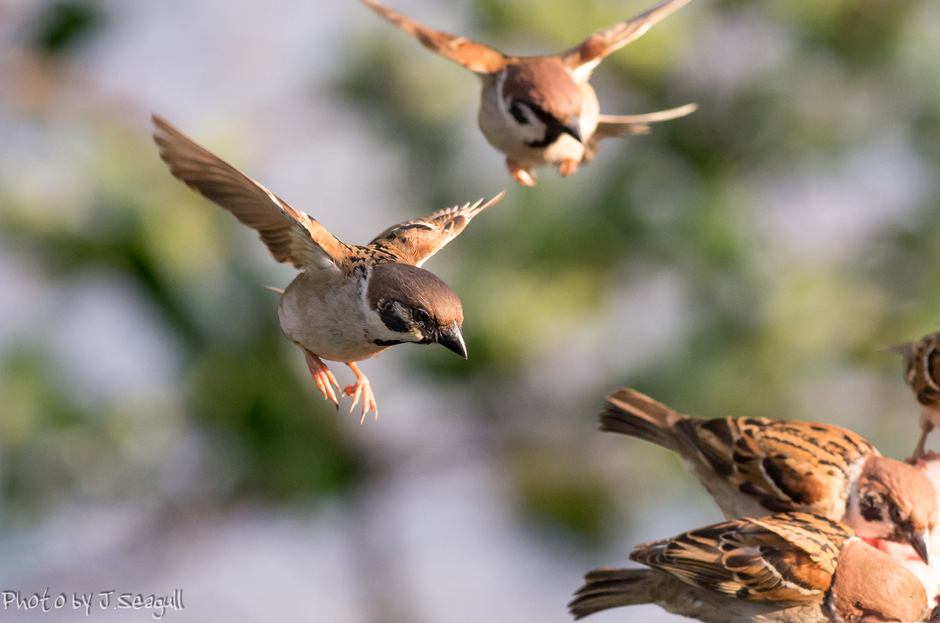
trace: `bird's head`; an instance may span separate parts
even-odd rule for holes
[[[456,293],[444,282],[429,271],[406,264],[391,263],[374,265],[369,276],[366,297],[370,319],[370,340],[379,345],[391,345],[400,343],[439,344],[466,358],[467,352],[461,329],[463,318],[462,305]]]
[[[859,536],[884,539],[910,544],[921,559],[928,564],[930,535],[937,523],[938,515],[937,493],[923,472],[905,463],[876,454],[867,460],[857,483],[856,500],[850,503],[858,507],[850,510],[850,514],[857,514],[854,528]]]
[[[567,134],[579,142],[583,142],[579,120],[582,107],[582,90],[574,81],[570,73],[557,57],[527,57],[507,66],[499,78],[502,97],[518,127],[519,132],[527,136],[527,144],[534,147],[546,147],[555,142],[562,134]]]

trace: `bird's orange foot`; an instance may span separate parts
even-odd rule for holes
[[[301,347],[304,351],[307,364],[313,378],[318,388],[323,394],[325,399],[333,401],[337,408],[339,407],[338,400],[332,386],[339,388],[338,382],[333,374],[318,356],[305,348]]]
[[[559,172],[564,178],[576,172],[579,164],[579,160],[570,158],[561,162],[558,167]]]
[[[370,409],[374,412],[377,420],[377,405],[369,381],[354,363],[347,363],[356,376],[356,383],[345,388],[345,394],[353,397],[353,401],[350,412],[354,410],[361,397],[363,402],[360,424],[364,422],[365,415]]]
[[[536,185],[536,174],[530,169],[515,161],[507,157],[506,161],[511,176],[519,183],[525,186],[532,187]]]

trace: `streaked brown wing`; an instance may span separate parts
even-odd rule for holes
[[[485,74],[497,73],[504,68],[508,60],[506,56],[494,49],[465,38],[434,30],[396,12],[373,0],[361,0],[387,20],[415,38],[427,48],[445,57],[462,65],[476,73]]]
[[[314,219],[286,204],[261,185],[191,139],[154,113],[152,120],[156,127],[153,137],[160,151],[160,156],[169,166],[171,173],[195,191],[232,213],[240,222],[258,231],[261,239],[277,261],[289,263],[298,268],[325,268],[345,270],[349,247],[336,238]]]
[[[453,207],[437,211],[427,216],[393,226],[380,234],[370,242],[368,246],[393,249],[395,254],[400,257],[401,261],[419,267],[430,257],[463,231],[467,224],[479,213],[503,199],[505,191],[485,203],[482,199],[473,204],[466,204],[461,207]]]
[[[691,0],[666,0],[658,5],[627,20],[593,34],[580,44],[560,56],[570,70],[577,72],[582,81],[586,81],[593,69],[603,58],[645,34],[653,25],[689,2]],[[582,72],[576,71],[583,68]]]
[[[759,520],[746,519],[717,524],[684,533],[670,539],[639,545],[630,556],[633,560],[664,571],[690,584],[747,600],[802,601],[817,599],[827,591],[830,586],[837,556],[843,542],[853,535],[840,524],[805,514],[782,514]]]
[[[873,446],[861,436],[836,426],[798,421],[749,418],[720,418],[708,420],[690,418],[676,424],[676,433],[685,446],[698,453],[700,459],[742,493],[754,497],[767,509],[774,512],[811,511],[825,514],[841,494],[851,463],[864,456],[877,453]]]

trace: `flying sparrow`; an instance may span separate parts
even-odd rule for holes
[[[599,569],[589,572],[569,607],[576,619],[602,610],[622,606],[654,603],[671,613],[698,619],[706,623],[817,623],[906,622],[923,621],[928,612],[925,590],[915,576],[888,556],[859,540],[845,525],[813,514],[785,513],[758,519],[749,518],[717,524],[686,532],[674,538],[638,545],[629,557],[650,569]]]
[[[302,272],[282,292],[277,312],[281,326],[288,339],[303,350],[310,371],[324,398],[339,404],[332,386],[340,386],[322,359],[346,363],[356,376],[356,383],[345,388],[345,394],[353,397],[352,409],[362,397],[362,419],[370,408],[377,413],[373,391],[356,362],[375,356],[391,346],[402,343],[439,344],[466,358],[467,354],[461,331],[463,315],[460,299],[441,279],[421,268],[421,264],[460,233],[473,217],[502,199],[505,192],[488,201],[441,210],[430,215],[389,228],[365,246],[347,245],[328,232],[318,221],[286,204],[271,192],[195,142],[158,116],[153,114],[154,139],[172,174],[197,192],[232,213],[242,223],[258,231],[275,260],[292,264]]]
[[[936,493],[927,477],[913,466],[882,456],[870,442],[851,431],[832,425],[801,421],[758,418],[730,418],[702,419],[681,414],[634,390],[622,389],[609,396],[607,409],[600,417],[600,429],[641,438],[676,452],[685,468],[701,482],[727,518],[758,517],[777,512],[804,511],[847,523],[860,537],[909,543],[923,561],[928,562],[930,532],[937,524],[938,506]]]
[[[913,459],[923,458],[925,454],[925,444],[928,433],[936,426],[940,426],[940,333],[934,333],[924,336],[920,341],[907,343],[891,347],[887,350],[902,355],[904,379],[914,393],[921,408],[921,425],[922,433],[913,453]]]
[[[653,25],[691,0],[668,0],[626,21],[595,33],[573,48],[559,55],[528,57],[508,56],[494,49],[467,39],[431,29],[394,11],[373,0],[361,0],[384,18],[415,38],[427,48],[466,67],[480,77],[483,87],[478,123],[487,141],[505,155],[511,176],[522,185],[535,186],[536,177],[532,167],[557,166],[563,177],[574,173],[581,162],[590,162],[596,154],[599,140],[606,137],[618,137],[649,132],[649,124],[685,116],[698,108],[695,104],[643,115],[625,116],[600,115],[597,97],[588,81],[594,68],[608,55],[640,37]]]

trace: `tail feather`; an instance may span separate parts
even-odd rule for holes
[[[608,406],[600,418],[600,431],[614,432],[639,438],[656,444],[674,451],[678,451],[680,444],[673,429],[674,424],[689,417],[682,415],[641,393],[631,389],[621,389],[608,396]]]
[[[655,586],[654,571],[647,569],[596,569],[585,575],[585,583],[575,594],[575,599],[568,604],[569,610],[576,620],[599,611],[617,607],[653,603]]]

